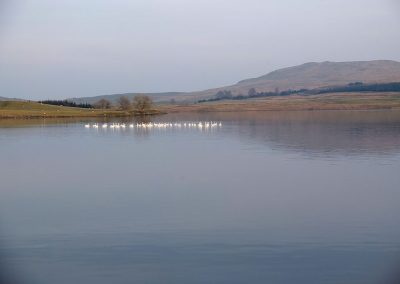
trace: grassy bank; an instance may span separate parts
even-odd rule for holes
[[[162,111],[169,112],[226,112],[249,111],[294,111],[301,110],[305,111],[310,110],[372,110],[395,109],[400,109],[400,93],[341,93],[325,94],[305,96],[296,95],[281,97],[270,97],[257,99],[239,100],[226,100],[214,102],[201,103],[189,105],[166,105],[160,108]]]
[[[80,117],[120,117],[140,115],[153,115],[163,113],[158,110],[151,110],[143,113],[132,111],[128,112],[114,109],[107,110],[89,109],[70,107],[58,106],[42,104],[34,102],[22,101],[0,101],[0,118],[57,118]]]
[[[41,103],[22,101],[0,101],[0,118],[54,118],[105,117],[126,117],[140,115],[152,115],[165,113],[184,112],[226,112],[249,111],[294,111],[301,110],[305,111],[310,110],[369,110],[400,109],[400,93],[343,93],[325,94],[305,96],[296,95],[281,97],[271,97],[255,99],[241,100],[227,100],[212,102],[183,105],[166,105],[158,106],[158,110],[153,110],[142,113],[132,111],[128,112],[114,109],[106,110],[88,109],[40,104]]]

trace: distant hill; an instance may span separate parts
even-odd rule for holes
[[[374,83],[393,82],[400,81],[400,62],[380,60],[378,61],[340,62],[307,63],[302,65],[282,69],[274,71],[266,75],[257,78],[244,80],[235,85],[237,87],[249,87],[259,88],[263,91],[273,91],[273,88],[289,89],[314,88],[339,85],[346,85],[352,82]]]
[[[0,96],[0,101],[11,101],[12,99]]]
[[[10,98],[0,96],[0,101],[24,101],[22,99]]]
[[[246,95],[249,89],[254,88],[259,92],[265,92],[278,90],[283,91],[291,89],[309,89],[325,87],[346,85],[355,82],[362,82],[367,84],[376,83],[400,82],[400,62],[385,60],[376,60],[373,61],[335,62],[307,63],[297,66],[280,69],[259,77],[241,81],[234,85],[194,92],[183,93],[177,92],[145,94],[153,98],[154,102],[167,102],[172,100],[184,102],[191,102],[212,97],[220,90],[229,90],[235,95],[241,94]],[[116,102],[121,95],[132,97],[137,94],[131,93],[127,94],[119,94],[103,96],[80,98],[74,98],[73,101],[79,103],[85,102],[89,103],[93,103],[103,98]]]

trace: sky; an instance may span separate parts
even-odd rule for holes
[[[240,80],[260,76],[276,69],[309,62],[330,61],[349,61],[387,59],[400,61],[400,5],[399,0],[173,0],[0,0],[0,96],[31,99],[62,99],[71,97],[90,96],[130,92],[194,91],[234,84]]]

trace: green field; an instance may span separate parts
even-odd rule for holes
[[[56,118],[79,117],[118,117],[138,115],[148,115],[159,114],[160,112],[156,110],[152,110],[145,113],[140,113],[132,111],[127,112],[115,109],[105,110],[89,109],[70,107],[58,106],[42,104],[36,102],[24,101],[0,101],[0,118]]]

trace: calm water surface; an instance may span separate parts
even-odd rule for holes
[[[216,120],[223,122],[222,128],[207,132],[193,129],[143,130],[97,130],[83,128],[85,121],[0,121],[0,258],[2,282],[27,284],[101,283],[305,283],[382,283],[395,279],[400,257],[400,112],[381,111],[377,112],[271,112],[169,115],[148,119],[154,121],[183,121]]]

